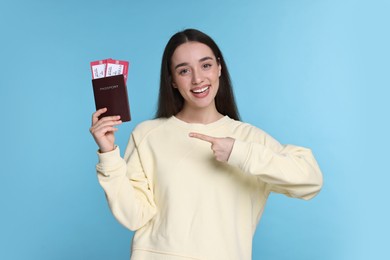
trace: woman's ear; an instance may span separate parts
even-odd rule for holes
[[[219,57],[217,58],[218,62],[219,74],[219,78],[221,75],[221,61]]]
[[[176,83],[172,81],[172,84],[171,84],[173,88],[177,88],[177,87]]]

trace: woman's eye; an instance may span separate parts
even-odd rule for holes
[[[189,73],[189,69],[183,69],[179,71],[179,74],[182,75]]]
[[[213,65],[211,64],[207,64],[209,63],[203,65],[204,70],[205,69],[207,69],[211,67]]]

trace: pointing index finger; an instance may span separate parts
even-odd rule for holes
[[[195,138],[212,143],[214,142],[216,138],[214,137],[213,137],[206,135],[198,133],[191,132],[190,134],[189,132],[189,136],[193,138]]]

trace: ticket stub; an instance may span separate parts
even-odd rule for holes
[[[124,76],[125,81],[127,81],[127,79],[129,63],[128,61],[117,60],[111,59],[107,59],[107,63],[105,75],[108,77],[112,76],[121,75],[123,74]]]
[[[95,79],[119,75],[124,75],[125,82],[127,81],[129,65],[129,61],[117,60],[111,58],[107,58],[107,59],[95,61],[90,62],[91,69],[92,73],[92,78]]]
[[[103,60],[101,60],[90,62],[91,69],[92,73],[92,77],[93,79],[104,78],[106,75],[107,59]]]

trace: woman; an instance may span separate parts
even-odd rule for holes
[[[99,181],[104,190],[113,215],[127,228],[136,231],[133,240],[131,259],[182,260],[186,259],[251,260],[252,238],[270,192],[276,192],[303,199],[310,199],[318,193],[322,185],[321,172],[310,150],[305,148],[289,145],[282,145],[260,129],[239,121],[228,72],[221,51],[211,38],[200,31],[189,29],[172,36],[165,49],[162,61],[159,101],[156,119],[144,122],[137,126],[132,133],[123,160],[118,147],[114,145],[116,128],[121,122],[117,115],[98,119],[107,109],[98,110],[93,114],[91,132],[99,147],[97,169]]]

